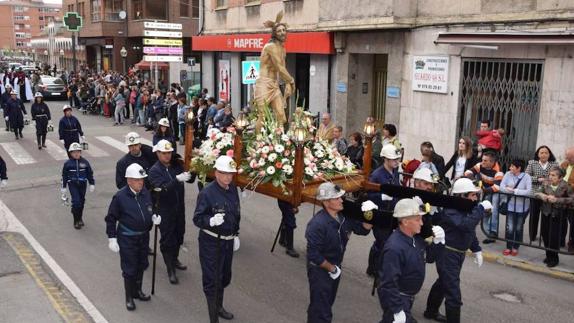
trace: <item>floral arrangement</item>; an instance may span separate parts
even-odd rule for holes
[[[207,174],[212,171],[216,160],[220,156],[225,155],[233,157],[234,151],[234,138],[235,132],[233,128],[228,128],[228,131],[224,133],[213,127],[208,133],[207,138],[198,149],[194,149],[193,154],[195,157],[192,158],[191,167],[194,172],[198,174],[199,180],[203,183],[205,183]]]
[[[354,172],[355,168],[354,164],[346,157],[341,155],[334,146],[322,140],[321,140],[307,142],[304,149],[304,172],[306,180],[328,179],[335,176],[349,174]]]

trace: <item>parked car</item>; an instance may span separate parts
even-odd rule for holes
[[[40,81],[37,86],[36,90],[42,93],[43,97],[46,99],[52,98],[65,99],[67,98],[67,89],[64,81],[60,78],[44,75],[42,75]]]

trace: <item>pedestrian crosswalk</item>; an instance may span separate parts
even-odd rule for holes
[[[37,162],[18,142],[7,142],[5,143],[0,143],[0,145],[6,152],[16,164],[20,165],[33,164]]]
[[[46,140],[47,152],[56,160],[67,160],[68,158],[67,152],[65,150],[61,145],[56,144],[50,140]]]

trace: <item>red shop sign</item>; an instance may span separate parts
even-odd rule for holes
[[[241,52],[260,52],[264,45],[271,39],[271,34],[236,34],[232,35],[214,35],[196,36],[192,37],[192,51],[218,51]],[[286,51],[290,53],[327,54],[335,54],[333,42],[333,34],[328,32],[312,32],[294,33],[288,33],[285,45]]]

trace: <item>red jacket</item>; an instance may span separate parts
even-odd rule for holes
[[[500,135],[497,130],[488,130],[486,131],[478,131],[477,130],[476,135],[479,139],[477,143],[486,147],[486,148],[490,148],[496,150],[496,151],[500,151],[502,147],[502,139]]]

